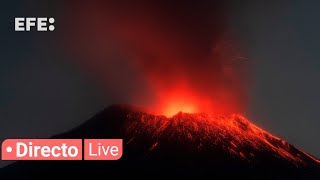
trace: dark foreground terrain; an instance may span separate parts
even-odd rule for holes
[[[151,115],[129,106],[111,106],[98,114],[80,126],[68,132],[51,137],[54,138],[106,138],[122,138],[124,143],[124,150],[122,158],[117,161],[20,161],[10,165],[3,169],[0,177],[21,177],[25,179],[36,177],[64,177],[70,174],[74,177],[88,175],[110,179],[116,175],[122,177],[143,177],[147,176],[169,178],[173,176],[182,177],[200,177],[204,176],[217,177],[246,177],[256,179],[320,179],[320,161],[314,157],[300,150],[295,147],[255,126],[242,116],[236,114],[228,116],[213,116],[205,114],[193,114],[179,113],[171,118]]]

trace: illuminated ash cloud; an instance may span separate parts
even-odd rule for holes
[[[133,104],[144,107],[147,111],[156,114],[163,114],[169,117],[180,111],[187,112],[208,112],[220,114],[241,113],[246,109],[246,97],[248,86],[248,71],[247,60],[234,41],[227,26],[227,9],[224,0],[202,1],[164,1],[160,0],[150,1],[128,1],[122,2],[114,0],[104,1],[95,0],[89,3],[85,1],[84,5],[77,5],[78,11],[74,10],[77,18],[83,20],[78,24],[73,21],[68,24],[78,31],[75,31],[68,36],[77,39],[73,49],[87,59],[83,66],[86,69],[91,69],[91,73],[95,75],[97,81],[106,86],[106,93],[111,91],[112,95],[119,98],[122,104],[124,99]],[[115,49],[128,61],[122,62],[135,69],[146,86],[135,85],[125,68],[116,69],[113,57],[108,57],[105,52]],[[147,97],[145,91],[152,95]]]
[[[132,62],[142,71],[149,86],[154,95],[151,104],[144,106],[153,113],[171,116],[180,111],[189,112],[202,112],[229,113],[242,112],[245,108],[246,90],[247,86],[246,71],[246,60],[236,47],[227,31],[226,24],[226,9],[223,1],[207,1],[193,2],[187,1],[183,2],[175,1],[156,1],[148,2],[145,1],[123,4],[115,2],[108,4],[107,17],[111,32],[118,41],[126,54],[133,60]],[[145,98],[141,95],[137,98]]]

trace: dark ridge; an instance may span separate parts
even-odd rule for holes
[[[206,114],[189,114],[180,112],[171,118],[167,118],[163,116],[155,116],[144,112],[137,108],[126,105],[113,105],[99,113],[78,127],[67,132],[51,137],[55,138],[95,138],[99,139],[118,138],[124,139],[124,152],[122,158],[117,161],[19,161],[4,168],[2,177],[22,177],[26,179],[40,177],[45,173],[51,177],[67,175],[86,175],[108,177],[115,173],[121,177],[171,177],[175,176],[180,177],[246,177],[260,179],[273,179],[277,178],[288,179],[320,179],[320,169],[319,160],[301,151],[295,147],[255,126],[243,117],[239,115],[221,116],[213,116]]]

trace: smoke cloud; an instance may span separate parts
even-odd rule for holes
[[[158,114],[173,115],[175,111],[198,112],[229,113],[242,112],[245,108],[247,82],[246,65],[246,60],[236,46],[228,32],[227,22],[227,11],[225,3],[221,1],[203,1],[199,2],[191,1],[130,1],[126,2],[112,1],[94,1],[90,5],[86,4],[78,8],[77,16],[82,13],[82,20],[87,19],[88,24],[79,23],[82,27],[78,36],[82,36],[82,45],[75,43],[77,51],[82,46],[81,55],[86,54],[85,67],[90,68],[95,72],[97,78],[110,92],[113,88],[113,95],[121,97],[121,101],[127,100],[136,105],[142,106],[151,112]],[[112,57],[106,57],[104,52],[114,50],[126,59],[120,62],[119,69],[109,65],[115,61]],[[125,66],[135,70],[129,74]],[[131,79],[138,76],[140,81]],[[85,33],[91,32],[89,38],[83,38],[89,35]],[[143,89],[147,89],[149,93],[147,95]],[[73,22],[73,26],[77,26],[77,22]],[[117,86],[120,81],[122,85]]]

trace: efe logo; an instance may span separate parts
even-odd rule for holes
[[[53,24],[54,24],[55,20],[53,17],[49,18],[45,17],[37,17],[39,18],[33,17],[25,17],[27,18],[21,17],[16,17],[15,20],[15,31],[31,31],[31,28],[35,29],[37,31],[54,31],[55,27]]]

